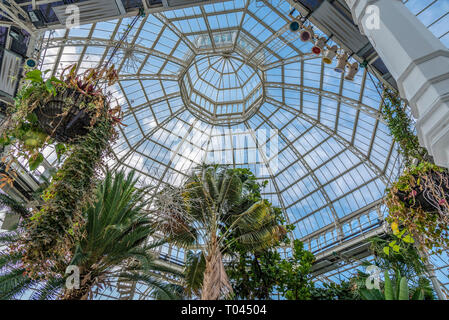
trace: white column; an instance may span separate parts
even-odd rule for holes
[[[417,121],[417,128],[420,144],[425,146],[434,159],[437,165],[449,168],[449,51],[404,5],[400,0],[345,0],[352,11],[354,20],[361,30],[369,39],[379,55],[398,84],[400,94],[402,98],[407,100]]]

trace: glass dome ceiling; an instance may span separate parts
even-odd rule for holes
[[[263,196],[283,209],[289,222],[297,225],[293,236],[303,240],[311,251],[337,244],[345,237],[356,235],[379,225],[384,213],[381,203],[387,182],[397,174],[400,165],[396,149],[379,112],[381,105],[379,94],[366,69],[362,69],[353,81],[346,81],[343,75],[334,71],[334,65],[323,64],[321,58],[310,54],[312,44],[301,42],[289,29],[291,7],[286,0],[273,7],[268,1],[263,5],[255,1],[226,1],[206,5],[151,14],[141,19],[131,31],[119,51],[112,59],[119,71],[120,81],[111,91],[124,110],[123,124],[109,166],[135,169],[141,174],[142,182],[157,185],[182,183],[191,168],[205,161],[250,168],[260,180],[269,180]],[[47,46],[41,68],[56,74],[69,64],[78,63],[80,71],[106,62],[133,17],[85,25],[78,28],[47,33],[43,43]],[[57,157],[50,153],[49,161]]]
[[[247,119],[255,113],[262,102],[263,98],[262,72],[258,71],[247,64],[242,59],[235,55],[226,52],[219,55],[201,55],[196,57],[186,71],[184,75],[180,77],[180,87],[184,102],[187,107],[202,120],[215,124],[228,124],[241,122]]]

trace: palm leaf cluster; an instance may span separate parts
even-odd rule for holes
[[[182,188],[166,188],[155,197],[155,213],[158,219],[159,228],[169,235],[177,244],[191,248],[195,246],[200,249],[204,259],[204,273],[191,270],[193,274],[202,276],[201,293],[202,299],[217,299],[229,296],[233,293],[223,263],[223,256],[236,246],[244,247],[248,250],[257,250],[269,247],[278,242],[281,237],[285,236],[285,228],[278,223],[274,209],[268,201],[262,199],[260,193],[260,186],[251,172],[246,169],[231,169],[225,166],[205,164],[195,169]],[[198,294],[200,280],[196,279],[188,287]],[[200,255],[190,259],[196,259],[195,266],[199,268],[198,262],[203,260]]]
[[[44,281],[37,279],[33,279],[27,276],[27,271],[22,262],[22,253],[18,250],[17,245],[23,231],[23,222],[30,217],[30,213],[24,204],[5,194],[0,194],[0,205],[9,209],[6,213],[8,215],[20,216],[21,220],[12,230],[0,233],[0,300],[18,299],[23,297],[28,294],[30,299],[37,300],[54,299],[63,284],[63,278],[53,278],[48,281]]]
[[[160,299],[175,299],[180,297],[180,287],[169,283],[162,278],[165,273],[178,277],[182,275],[178,272],[159,263],[154,250],[166,241],[157,238],[155,227],[144,208],[147,204],[145,197],[146,188],[139,189],[136,187],[137,181],[134,177],[134,171],[127,174],[121,172],[114,174],[108,172],[105,178],[96,189],[95,201],[84,210],[85,223],[81,229],[82,233],[72,251],[74,253],[69,264],[78,267],[80,274],[80,288],[67,289],[65,286],[67,278],[64,269],[59,269],[57,274],[46,278],[29,278],[21,261],[22,255],[20,250],[10,250],[3,246],[16,243],[23,232],[21,228],[13,232],[0,234],[0,247],[4,248],[0,256],[0,299],[10,299],[23,298],[26,293],[32,292],[30,299],[86,299],[93,296],[96,290],[109,286],[118,279],[125,281],[138,281],[152,288],[153,297]]]

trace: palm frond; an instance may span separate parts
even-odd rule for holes
[[[15,230],[11,231],[1,232],[0,235],[0,245],[7,245],[16,242],[19,238],[20,237],[20,233]]]
[[[120,278],[126,279],[130,281],[140,282],[144,284],[149,286],[152,290],[151,297],[161,300],[178,300],[182,298],[182,293],[179,286],[163,281],[157,278],[152,275],[139,273],[135,272],[125,272],[120,274]]]
[[[0,254],[0,270],[10,265],[15,265],[21,260],[22,256],[21,254],[16,252],[14,253],[7,253],[5,252]]]
[[[203,282],[203,277],[206,267],[206,263],[204,255],[201,251],[197,253],[192,252],[188,250],[186,258],[186,265],[184,273],[185,277],[186,289],[185,289],[189,297],[193,295],[199,296],[201,287]]]
[[[42,285],[35,289],[35,292],[31,295],[31,300],[56,300],[62,292],[63,286],[64,288],[65,280],[62,278],[51,278]]]
[[[11,197],[6,194],[0,193],[0,206],[4,206],[9,208],[11,212],[8,214],[13,214],[20,215],[23,219],[27,219],[29,218],[31,214],[30,213],[23,204],[17,201]]]
[[[37,282],[31,279],[24,274],[25,269],[19,268],[15,268],[17,269],[12,269],[8,272],[0,276],[0,300],[9,300],[14,299],[21,296],[25,292],[35,285]]]
[[[85,236],[78,242],[71,264],[79,266],[82,271],[81,277],[85,276],[89,280],[86,285],[92,286],[96,282],[103,283],[105,279],[114,276],[136,278],[141,277],[153,282],[155,287],[166,288],[154,274],[158,272],[171,273],[175,274],[177,271],[157,264],[154,255],[151,250],[167,241],[166,239],[152,241],[148,243],[148,239],[155,238],[154,220],[149,219],[148,214],[144,209],[148,203],[145,199],[145,189],[138,189],[134,171],[128,174],[121,172],[115,173],[107,172],[105,177],[97,189],[95,201],[85,210],[86,222],[85,227]],[[79,290],[87,293],[91,288],[86,288]]]

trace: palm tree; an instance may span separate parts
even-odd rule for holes
[[[224,166],[205,164],[195,169],[182,188],[167,187],[155,197],[155,213],[158,217],[159,227],[166,235],[171,236],[174,243],[188,247],[196,246],[201,249],[205,262],[205,269],[202,276],[201,299],[206,300],[215,300],[231,296],[233,291],[223,263],[223,254],[227,253],[229,249],[236,245],[252,250],[257,250],[271,246],[286,234],[285,228],[279,225],[272,206],[268,201],[261,198],[260,187],[252,173],[246,169],[230,169]],[[191,266],[186,274],[197,275],[201,264],[201,258],[191,256],[195,266]]]
[[[0,194],[0,205],[9,209],[6,214],[16,215],[21,217],[21,221],[10,230],[6,231],[0,233],[0,300],[14,299],[20,297],[32,288],[33,290],[32,298],[41,300],[54,297],[63,284],[63,279],[52,278],[48,281],[44,281],[30,278],[26,274],[26,270],[21,261],[22,255],[20,251],[14,249],[20,238],[23,228],[22,223],[31,217],[30,212],[25,205],[6,194]]]
[[[127,176],[122,172],[113,175],[108,171],[104,180],[97,188],[95,201],[85,210],[86,223],[80,229],[82,235],[73,249],[74,254],[69,265],[77,266],[80,274],[80,289],[63,289],[66,282],[65,269],[56,270],[57,276],[52,276],[47,280],[29,278],[21,262],[21,253],[16,251],[8,251],[0,255],[0,299],[13,299],[31,288],[38,290],[30,298],[43,299],[61,297],[66,300],[79,299],[86,299],[92,295],[94,288],[104,286],[117,279],[128,281],[139,281],[153,288],[153,297],[161,299],[175,299],[179,297],[180,288],[161,279],[163,274],[181,276],[178,272],[157,262],[156,256],[152,253],[154,249],[164,243],[164,240],[154,240],[147,242],[152,238],[156,238],[154,225],[143,208],[148,204],[144,199],[146,190],[136,188],[137,181],[134,177],[134,172],[130,172]],[[0,245],[17,241],[18,234],[0,234]]]
[[[65,290],[63,299],[87,299],[94,286],[105,283],[112,278],[118,278],[144,282],[148,285],[155,288],[158,295],[168,298],[176,298],[176,293],[172,290],[173,286],[155,277],[155,273],[168,273],[181,276],[178,272],[157,262],[154,249],[163,244],[166,240],[154,240],[148,243],[149,239],[155,236],[155,231],[154,223],[144,209],[148,203],[144,200],[146,195],[146,188],[136,189],[137,180],[134,176],[133,170],[127,176],[122,172],[117,173],[114,178],[109,171],[97,191],[97,200],[86,210],[87,220],[85,227],[85,235],[77,244],[73,258],[70,264],[78,267],[80,274],[80,289]],[[122,267],[116,271],[117,267]]]

